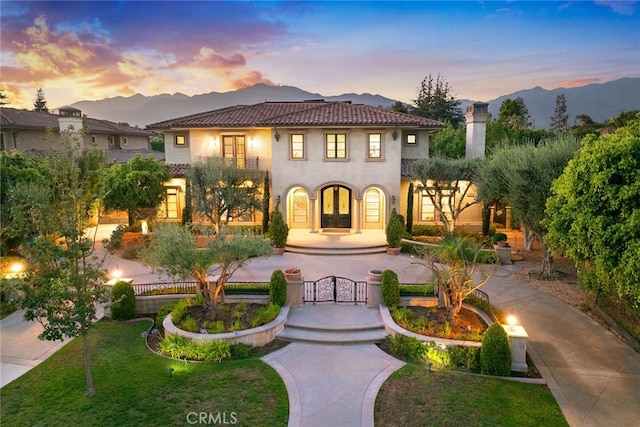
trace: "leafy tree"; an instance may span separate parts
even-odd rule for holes
[[[101,169],[104,164],[104,155],[96,149],[79,154],[65,141],[63,151],[49,151],[45,160],[49,170],[50,181],[36,187],[31,183],[19,183],[10,194],[12,220],[30,235],[23,245],[23,253],[32,268],[25,282],[21,306],[25,311],[25,320],[38,320],[44,326],[39,338],[46,340],[61,340],[78,336],[82,337],[87,396],[91,397],[96,393],[92,378],[87,335],[97,318],[97,304],[108,302],[104,282],[106,278],[103,267],[104,257],[100,260],[94,253],[94,240],[84,234],[96,199],[96,189]]]
[[[559,94],[556,99],[556,105],[555,110],[550,122],[551,128],[555,133],[560,133],[564,132],[568,130],[568,122],[569,116],[567,112],[567,108],[566,99],[564,94]]]
[[[419,262],[426,266],[432,271],[437,289],[440,306],[447,309],[449,320],[453,323],[460,310],[465,299],[476,290],[488,282],[497,269],[497,265],[485,264],[478,268],[477,258],[482,248],[481,244],[472,239],[458,236],[447,235],[435,249],[426,250],[416,247],[419,257]]]
[[[207,244],[205,248],[199,248],[196,242],[197,236],[190,231],[176,224],[163,224],[154,229],[154,244],[140,251],[140,257],[143,262],[153,268],[155,272],[162,273],[179,280],[193,279],[197,281],[199,292],[204,298],[206,306],[212,309],[217,304],[224,304],[224,286],[236,270],[244,265],[251,256],[268,256],[272,253],[270,242],[265,238],[240,231],[234,232],[229,228],[223,228],[216,235],[210,234],[211,229],[205,227],[201,231],[205,237]]]
[[[591,117],[587,115],[582,114],[576,116],[574,126],[570,127],[569,131],[573,135],[581,139],[590,134],[597,134],[599,129],[602,125],[595,122]]]
[[[435,78],[435,83],[431,73],[422,80],[418,90],[417,97],[414,101],[414,106],[410,112],[416,115],[450,123],[455,127],[464,122],[464,116],[462,111],[459,106],[461,102],[454,97],[447,81],[439,75]]]
[[[270,218],[269,214],[270,204],[270,185],[269,174],[267,170],[264,178],[263,187],[262,213],[263,217],[262,218],[262,231],[264,235],[269,231],[269,224]]]
[[[406,230],[408,234],[412,234],[413,222],[414,196],[414,186],[412,181],[408,186],[407,201],[406,226]]]
[[[513,210],[521,219],[525,229],[525,234],[532,232],[542,241],[543,256],[540,274],[544,276],[550,276],[554,273],[551,254],[542,240],[546,232],[546,227],[541,223],[545,216],[546,199],[550,196],[553,181],[561,175],[565,167],[580,145],[579,140],[572,136],[558,136],[536,146],[533,144],[505,147],[493,154],[480,171],[480,178],[478,182],[478,199],[488,201],[501,201],[511,206]]]
[[[561,250],[576,263],[581,285],[588,289],[614,293],[628,300],[637,307],[640,303],[640,113],[635,119],[612,134],[600,137],[589,136],[583,140],[583,145],[554,184],[551,196],[546,204],[548,219],[545,224],[550,230],[544,241],[552,248]]]
[[[442,130],[431,137],[429,147],[432,152],[438,155],[456,159],[465,157],[466,145],[466,128],[462,126],[454,127],[451,123],[447,123],[447,126]]]
[[[150,140],[150,146],[152,150],[161,152],[165,152],[165,147],[164,136],[162,135],[154,135]]]
[[[400,101],[396,101],[391,107],[388,107],[393,111],[405,113],[408,113],[409,111],[406,104],[405,104]]]
[[[636,119],[637,115],[640,111],[638,110],[631,110],[633,111],[621,112],[616,116],[609,119],[605,121],[605,127],[609,132],[613,132],[617,129],[625,126],[631,121]]]
[[[136,219],[143,219],[155,216],[155,211],[164,198],[166,190],[163,184],[171,178],[171,169],[169,165],[157,160],[151,155],[145,157],[138,153],[126,163],[113,165],[105,173],[103,189],[103,201],[105,210],[127,210],[129,226],[133,226]]]
[[[470,197],[473,188],[472,184],[476,182],[480,163],[479,159],[465,159],[447,160],[439,158],[429,158],[415,161],[411,168],[412,172],[421,182],[421,190],[431,201],[435,209],[437,217],[443,222],[449,232],[453,232],[457,219],[463,211],[478,202]]]
[[[34,100],[34,111],[48,112],[47,101],[46,101],[44,92],[41,88],[37,90],[36,96]]]
[[[0,230],[0,236],[2,244],[2,255],[8,255],[9,253],[16,252],[18,247],[26,236],[32,235],[29,233],[25,234],[23,230],[17,229],[11,219],[10,212],[11,205],[8,200],[18,184],[27,185],[31,186],[35,190],[40,189],[50,181],[50,174],[46,164],[43,158],[33,154],[20,151],[14,151],[8,152],[2,151],[0,154],[0,222],[2,226]]]
[[[208,157],[195,162],[187,171],[187,177],[191,180],[194,203],[194,210],[208,219],[217,231],[223,224],[261,207],[260,194],[260,187],[262,180],[262,172],[238,168],[236,164],[230,163],[227,159],[221,158]]]

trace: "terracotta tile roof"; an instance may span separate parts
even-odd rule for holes
[[[7,129],[29,129],[42,130],[51,129],[59,131],[59,115],[45,112],[8,108],[2,107],[0,110],[0,126]],[[104,120],[90,118],[86,118],[85,121],[90,133],[107,134],[152,136],[153,132],[143,129]],[[66,109],[77,110],[67,106]]]
[[[146,126],[147,129],[161,130],[175,128],[214,127],[262,127],[295,126],[403,126],[431,128],[444,128],[445,124],[435,120],[372,106],[342,102],[305,101],[301,102],[268,102],[252,105],[242,105],[205,112],[159,122]]]
[[[185,177],[186,175],[185,173],[187,169],[192,165],[189,164],[170,164],[172,172],[173,177]]]

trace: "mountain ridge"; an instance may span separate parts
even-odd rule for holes
[[[254,104],[267,101],[298,101],[323,99],[327,101],[350,101],[355,103],[386,107],[393,105],[397,101],[378,94],[364,93],[345,93],[340,95],[328,96],[306,91],[294,86],[271,86],[261,83],[252,86],[228,92],[211,92],[189,96],[179,92],[147,96],[137,93],[128,97],[119,96],[92,101],[79,101],[70,105],[91,117],[118,122],[125,122],[142,127],[155,122],[236,105]],[[574,124],[575,116],[583,114],[590,116],[595,122],[602,122],[624,111],[640,110],[640,78],[627,77],[609,82],[588,84],[583,86],[568,88],[544,89],[539,86],[514,92],[489,101],[489,111],[493,117],[497,117],[502,102],[508,98],[522,97],[529,112],[534,128],[549,128],[550,117],[554,114],[556,97],[564,92],[570,124]],[[477,101],[460,98],[462,110],[469,104]]]

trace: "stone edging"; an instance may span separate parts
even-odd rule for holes
[[[290,305],[285,305],[281,310],[279,315],[274,320],[267,324],[258,327],[240,331],[218,334],[209,334],[195,333],[182,330],[175,326],[171,318],[171,313],[164,318],[163,325],[166,334],[177,334],[191,340],[207,341],[210,340],[222,340],[232,344],[240,343],[258,347],[265,345],[273,341],[276,337],[277,333],[283,329],[289,313]]]

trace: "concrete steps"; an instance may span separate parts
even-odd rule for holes
[[[313,255],[333,255],[337,256],[346,255],[358,255],[380,253],[386,252],[386,245],[376,245],[356,247],[315,247],[299,245],[286,245],[286,251],[294,253]]]
[[[383,342],[387,334],[378,311],[364,306],[341,305],[329,304],[308,305],[302,308],[291,311],[284,329],[278,334],[278,338],[285,341],[327,344],[355,344]]]

